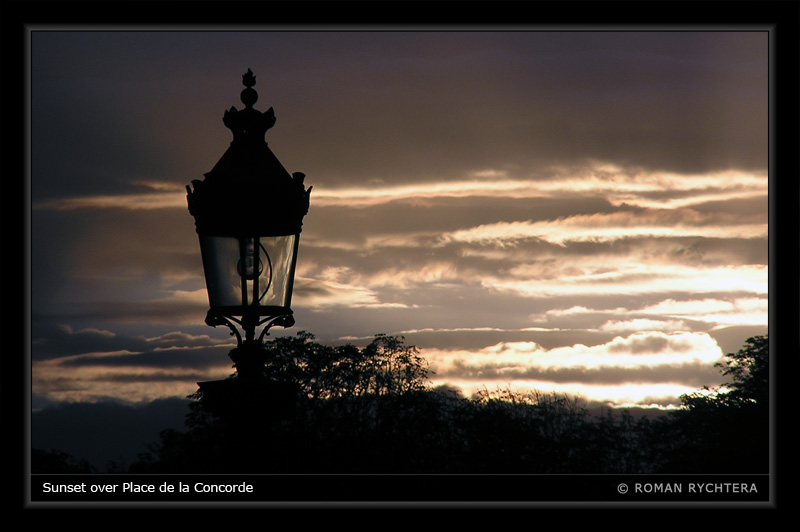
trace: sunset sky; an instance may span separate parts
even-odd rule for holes
[[[289,172],[302,171],[313,190],[301,237],[293,304],[297,325],[272,331],[273,336],[309,331],[322,343],[367,343],[378,333],[404,336],[431,363],[432,385],[456,386],[467,396],[482,389],[558,391],[616,406],[666,407],[679,404],[678,395],[722,382],[714,363],[768,329],[769,34],[765,31],[511,31],[507,32],[189,31],[32,31],[30,42],[31,173],[30,177],[32,406],[36,409],[63,402],[117,399],[135,403],[192,394],[198,381],[225,378],[232,370],[227,354],[235,343],[227,328],[204,325],[208,303],[197,236],[186,202],[186,185],[212,169],[232,139],[221,118],[232,105],[241,109],[242,75],[250,68],[257,78],[258,110],[274,108],[278,123],[265,135],[271,149]]]

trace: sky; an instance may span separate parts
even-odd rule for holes
[[[213,168],[232,140],[221,119],[229,107],[241,108],[242,73],[255,73],[259,111],[273,107],[278,121],[265,135],[271,149],[289,172],[303,172],[313,192],[301,235],[293,302],[296,326],[271,330],[272,337],[310,331],[320,343],[365,345],[378,333],[402,336],[430,362],[431,385],[457,388],[467,397],[481,390],[557,392],[616,407],[674,408],[682,395],[724,381],[714,364],[753,336],[768,332],[769,34],[764,31],[163,31],[34,30],[30,35],[30,146],[31,386],[33,410],[60,404],[109,401],[139,404],[192,394],[200,381],[225,378],[233,372],[227,354],[235,343],[227,328],[204,325],[208,302],[197,238],[184,187]]]

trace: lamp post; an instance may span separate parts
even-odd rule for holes
[[[233,139],[225,153],[203,180],[192,180],[192,186],[186,186],[189,211],[194,218],[199,241],[210,306],[205,321],[209,326],[227,325],[237,339],[237,348],[230,353],[240,380],[262,376],[264,366],[262,340],[272,326],[290,327],[295,323],[291,306],[292,293],[302,219],[308,211],[311,188],[306,189],[303,182],[305,175],[299,172],[289,174],[268,147],[265,134],[276,122],[273,108],[261,113],[253,107],[258,98],[255,90],[256,78],[249,68],[243,79],[244,89],[241,93],[242,111],[234,107],[224,112],[223,123],[233,133]],[[265,325],[260,336],[256,338],[256,328]]]

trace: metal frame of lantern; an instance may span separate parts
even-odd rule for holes
[[[193,187],[187,186],[187,203],[198,233],[210,307],[204,322],[210,326],[227,325],[236,337],[239,348],[255,342],[255,328],[267,323],[258,340],[258,344],[274,325],[289,327],[294,325],[293,312],[290,308],[302,220],[308,211],[311,188],[306,189],[303,182],[306,175],[297,171],[290,176],[269,148],[264,136],[276,121],[273,109],[262,112],[252,108],[258,97],[254,87],[256,80],[250,69],[243,76],[244,89],[240,96],[246,108],[239,110],[233,107],[224,113],[223,122],[234,134],[230,146],[204,180],[192,180]],[[236,323],[244,330],[244,337],[237,331]]]

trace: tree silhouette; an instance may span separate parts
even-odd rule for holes
[[[725,384],[732,390],[727,395],[728,400],[739,404],[752,403],[764,408],[769,406],[769,345],[768,336],[758,336],[747,339],[745,346],[736,353],[728,355],[729,360],[724,364],[725,369],[721,374],[732,376],[733,381]],[[719,363],[715,366],[723,367],[723,363]]]
[[[95,468],[90,465],[86,460],[80,460],[69,454],[61,451],[53,450],[46,451],[41,449],[32,449],[31,458],[31,472],[35,474],[38,473],[81,474],[92,473],[96,472]]]
[[[713,389],[705,388],[701,391],[682,396],[682,409],[655,423],[650,434],[656,462],[660,471],[682,473],[767,473],[769,465],[769,345],[768,336],[758,336],[747,339],[745,346],[736,353],[728,353],[726,362],[716,364],[725,376],[732,376],[732,381]]]
[[[405,345],[402,338],[379,334],[363,349],[350,344],[333,347],[314,342],[314,335],[303,331],[292,337],[278,337],[264,344],[263,384],[256,389],[237,387],[235,375],[222,383],[214,383],[220,390],[210,394],[211,388],[197,390],[187,418],[188,433],[171,430],[162,432],[160,444],[152,447],[150,456],[143,456],[133,469],[143,471],[154,468],[167,471],[214,472],[261,471],[280,472],[316,471],[347,472],[374,467],[404,432],[399,426],[408,420],[408,414],[423,402],[412,397],[426,390],[428,372],[427,361],[418,355],[417,347]],[[381,449],[379,454],[366,450],[371,445]]]
[[[750,338],[738,353],[730,354],[718,366],[731,383],[683,396],[680,410],[656,418],[634,417],[629,411],[608,409],[595,416],[577,399],[565,395],[486,390],[469,399],[446,389],[432,389],[428,382],[428,366],[415,347],[405,345],[402,338],[378,334],[367,347],[321,345],[306,331],[293,337],[280,337],[265,343],[264,386],[254,395],[232,393],[226,402],[215,402],[207,390],[199,390],[190,406],[186,431],[165,430],[149,452],[132,465],[128,472],[255,473],[767,473],[769,453],[769,353],[767,336]]]
[[[441,473],[571,473],[640,472],[649,470],[648,458],[637,445],[646,426],[646,419],[635,420],[626,412],[619,414],[611,410],[595,418],[575,398],[537,393],[521,394],[509,390],[485,391],[467,399],[448,390],[428,387],[428,366],[415,347],[405,345],[402,338],[379,335],[364,349],[349,344],[333,347],[315,343],[313,335],[303,332],[294,337],[280,337],[266,343],[264,375],[270,386],[282,385],[294,401],[275,401],[276,394],[265,393],[262,403],[242,404],[235,401],[222,408],[200,389],[187,417],[188,432],[163,431],[159,444],[130,469],[134,472]]]
[[[328,399],[341,397],[397,395],[413,391],[420,391],[425,388],[428,372],[427,361],[419,355],[416,347],[404,345],[403,339],[382,334],[376,335],[373,341],[362,350],[351,344],[334,347],[318,344],[311,333],[302,331],[294,337],[280,337],[264,344],[265,366],[265,375],[268,380],[278,382],[293,382],[299,386],[299,392],[310,399]]]

